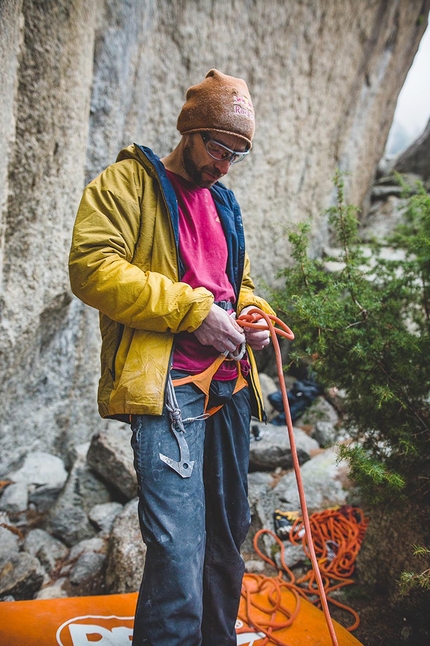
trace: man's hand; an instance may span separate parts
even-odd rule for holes
[[[245,327],[244,330],[246,339],[246,343],[254,350],[261,350],[270,344],[270,334],[269,330],[254,329],[250,327]],[[246,314],[253,309],[255,309],[255,306],[246,306],[241,312],[241,316]],[[258,324],[264,325],[265,323],[264,319],[262,319]]]
[[[229,316],[227,312],[213,303],[208,315],[198,329],[194,331],[194,335],[202,345],[210,345],[216,348],[220,352],[234,352],[239,345],[245,341],[245,334],[242,328],[240,328],[233,318]]]

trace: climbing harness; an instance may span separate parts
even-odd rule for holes
[[[185,434],[185,425],[198,420],[206,419],[222,408],[222,404],[208,409],[211,382],[220,365],[227,359],[236,361],[238,374],[233,394],[235,394],[248,385],[246,380],[242,373],[239,362],[245,353],[245,343],[233,354],[226,352],[219,355],[207,369],[196,375],[188,375],[182,378],[172,379],[170,373],[167,380],[166,399],[166,405],[171,421],[171,428],[179,447],[180,455],[179,462],[160,453],[159,458],[185,479],[190,477],[192,473],[194,462],[190,460],[190,453]],[[178,404],[174,387],[190,383],[195,384],[205,395],[204,413],[197,417],[182,419],[181,411]]]

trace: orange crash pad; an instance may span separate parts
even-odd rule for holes
[[[44,600],[6,602],[0,603],[0,646],[96,646],[130,646],[133,627],[133,619],[137,598],[137,593],[99,596],[63,598]],[[283,641],[290,646],[331,646],[331,642],[323,613],[304,599],[300,603],[300,611],[291,626],[275,633],[277,640]],[[237,644],[241,646],[260,646],[279,642],[264,642],[264,636],[242,619],[245,601],[242,597],[241,609],[237,623]],[[335,623],[336,632],[340,646],[361,646],[359,642],[340,625]]]

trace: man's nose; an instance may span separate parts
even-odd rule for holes
[[[216,160],[215,165],[218,171],[224,175],[229,171],[231,165],[230,161],[228,159],[224,160]]]

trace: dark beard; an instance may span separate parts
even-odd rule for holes
[[[218,170],[210,165],[199,168],[197,167],[192,158],[192,153],[193,147],[191,142],[184,147],[182,160],[184,168],[188,176],[192,179],[195,184],[201,188],[208,188],[214,184],[222,175]],[[203,178],[203,172],[207,172],[214,176],[213,180]]]

